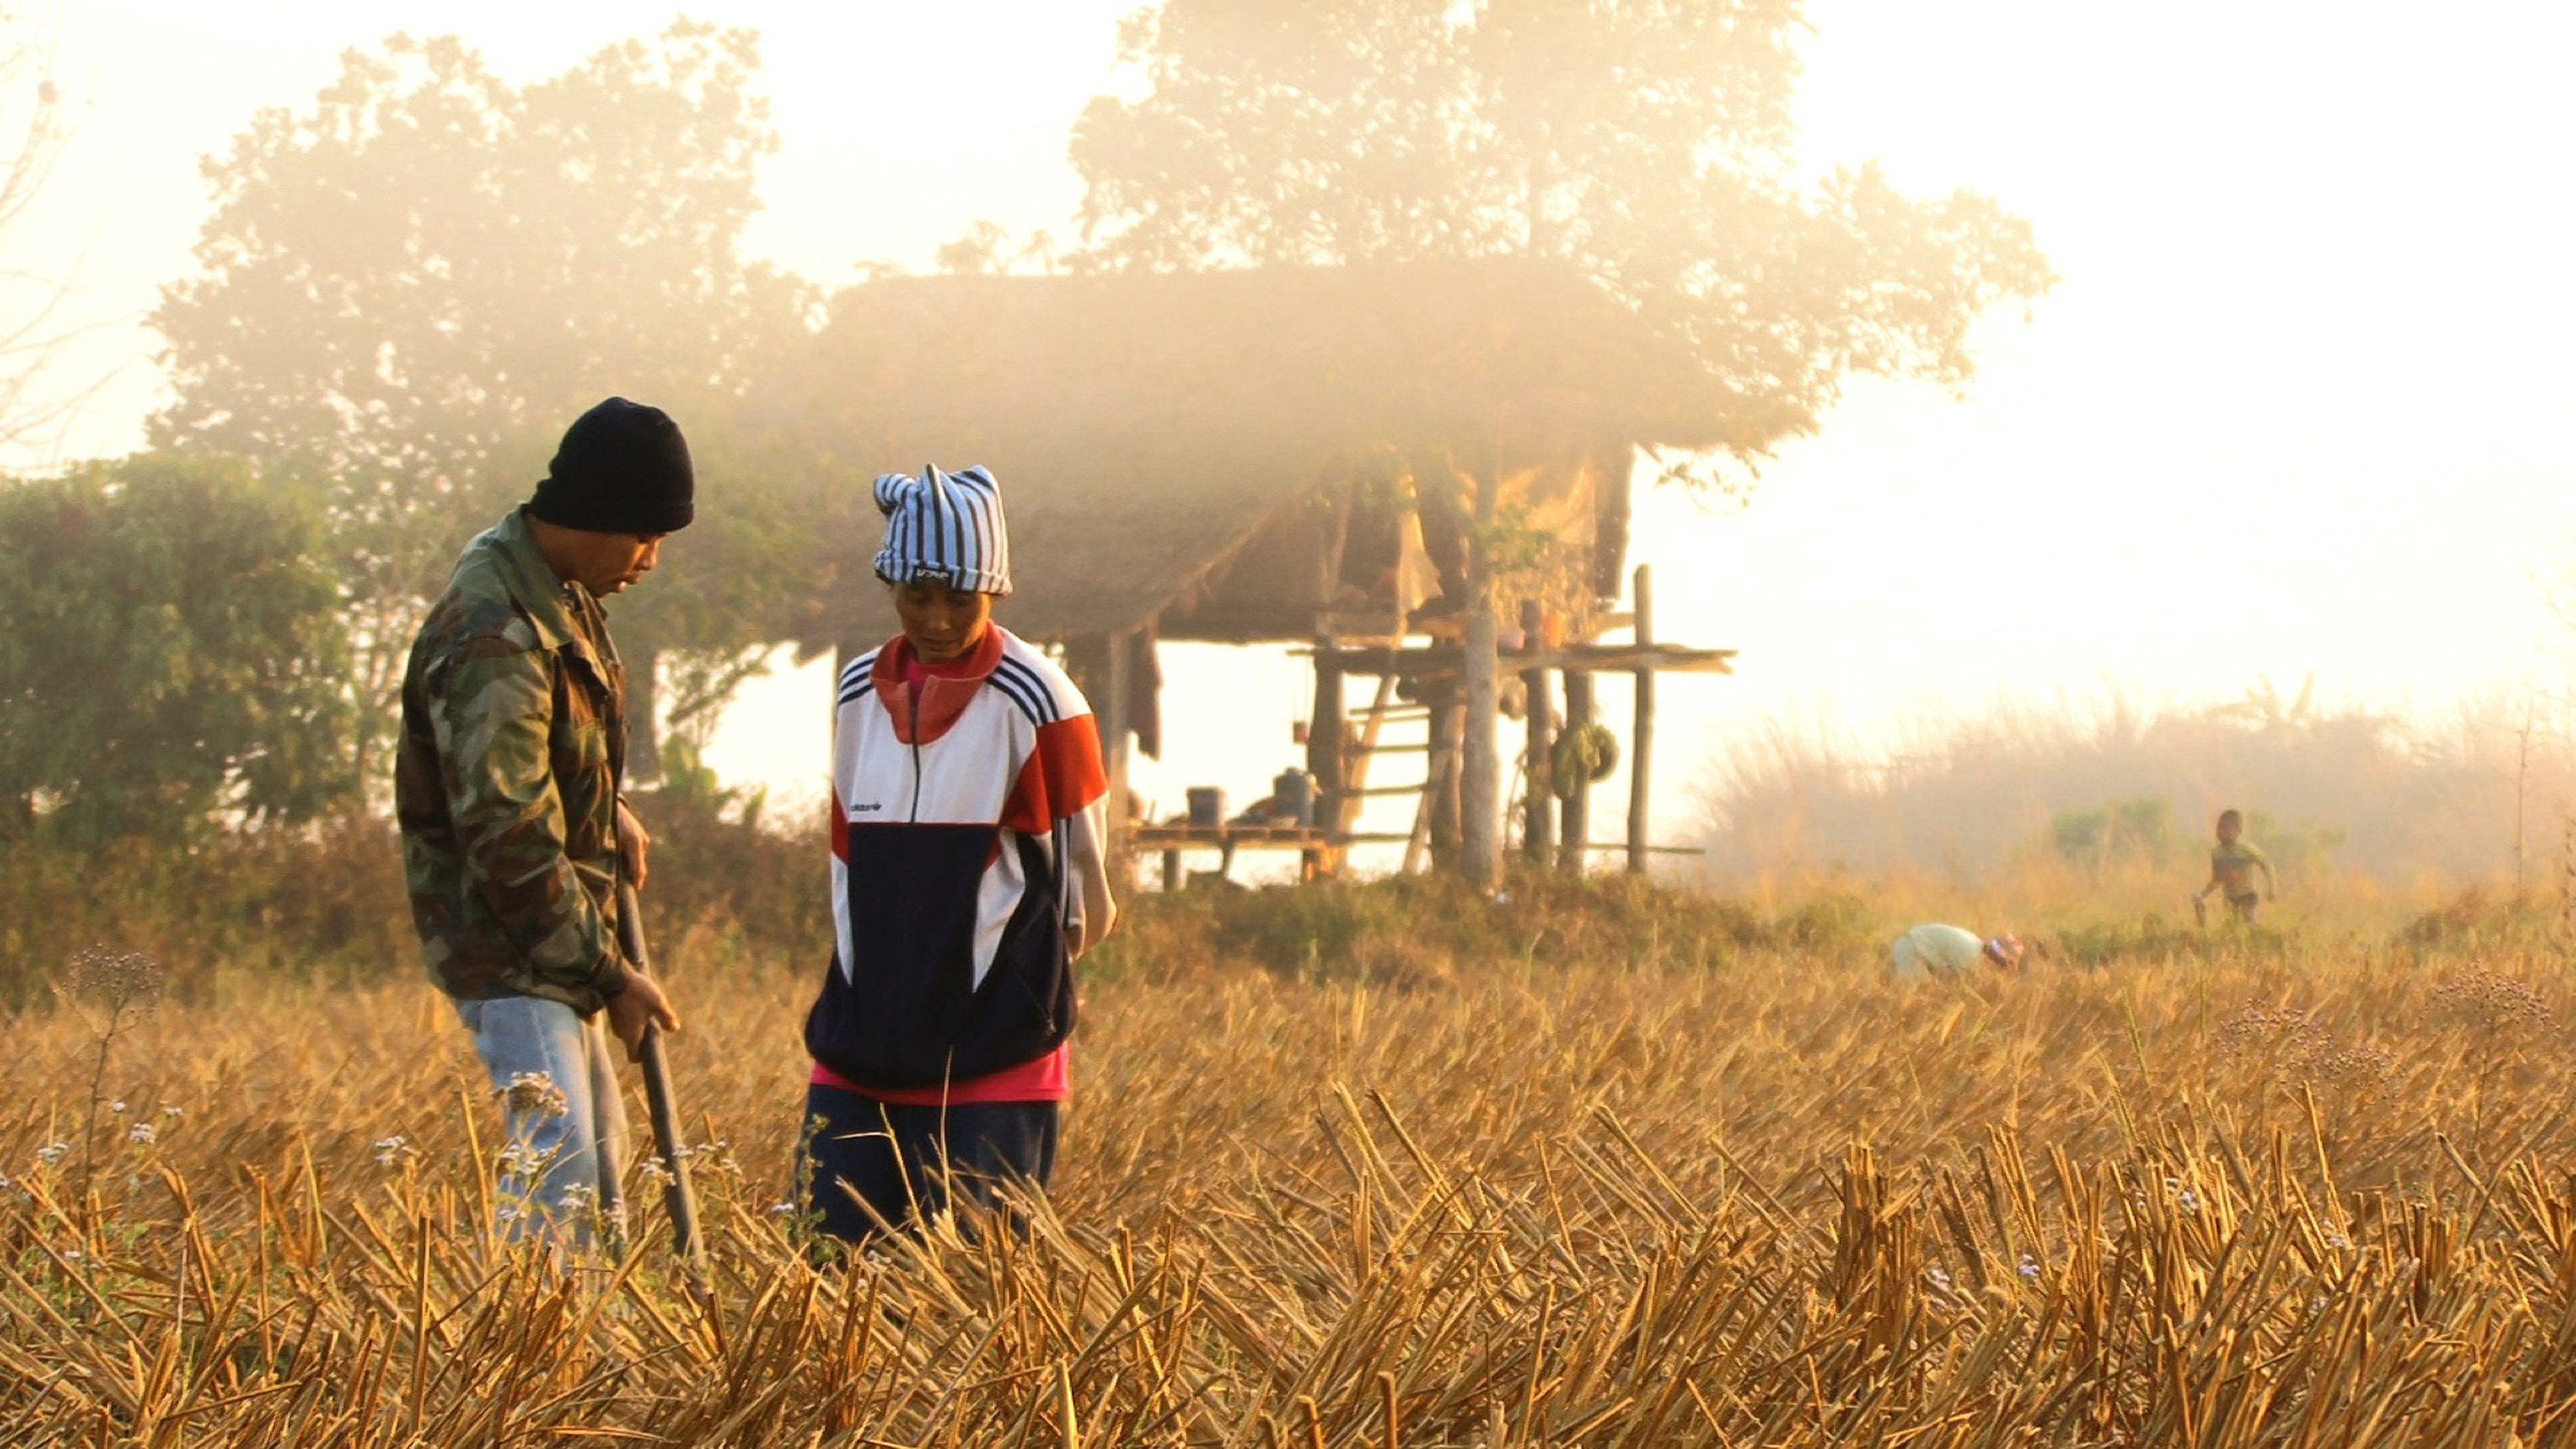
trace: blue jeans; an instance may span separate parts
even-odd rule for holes
[[[600,1226],[616,1237],[623,1224],[622,1170],[627,1153],[627,1123],[614,1068],[616,1046],[607,1034],[604,1011],[586,1021],[565,1004],[534,997],[516,996],[455,1003],[504,1108],[505,1138],[498,1227],[513,1241],[541,1237],[570,1246],[587,1246]]]
[[[1059,1103],[976,1103],[941,1106],[886,1103],[843,1089],[813,1083],[809,1088],[801,1167],[810,1174],[809,1206],[820,1232],[855,1245],[883,1232],[876,1220],[897,1229],[927,1221],[950,1208],[953,1197],[989,1210],[999,1205],[996,1188],[1004,1182],[1043,1189],[1051,1172],[1060,1115]]]

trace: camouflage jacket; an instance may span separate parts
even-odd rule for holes
[[[515,512],[469,544],[415,639],[404,680],[395,791],[407,892],[432,975],[441,989],[459,1000],[528,995],[560,1001],[587,1015],[622,990],[629,970],[616,943],[617,815],[625,747],[624,680],[599,601],[584,588],[559,581],[540,553],[523,514]]]

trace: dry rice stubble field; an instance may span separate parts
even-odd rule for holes
[[[256,993],[215,1013],[168,1004],[102,1047],[97,1009],[16,1022],[0,1134],[0,1443],[524,1444],[604,1433],[634,1443],[1446,1445],[2546,1443],[2567,1435],[2576,1394],[2576,1192],[2570,1192],[2569,1027],[2544,958],[2411,960],[2357,949],[2296,960],[2184,959],[1955,985],[1892,983],[1862,961],[1749,956],[1713,970],[1665,962],[1505,964],[1413,990],[1201,972],[1091,989],[1055,1197],[1026,1240],[937,1238],[903,1260],[847,1273],[806,1268],[785,1215],[804,983],[765,971],[684,978],[690,1030],[672,1049],[717,1266],[707,1299],[686,1292],[645,1212],[646,1251],[567,1275],[486,1233],[495,1116],[447,1009],[423,987]]]

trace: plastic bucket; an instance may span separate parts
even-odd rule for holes
[[[1224,793],[1221,787],[1209,786],[1195,786],[1186,788],[1187,811],[1190,825],[1212,827],[1223,824],[1224,808]]]

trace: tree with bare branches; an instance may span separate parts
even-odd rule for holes
[[[67,346],[84,330],[64,317],[74,278],[42,270],[29,270],[14,260],[0,264],[0,452],[39,452],[105,379],[83,383],[65,374],[61,366]],[[21,237],[72,133],[72,109],[55,79],[49,21],[0,8],[0,237]]]

